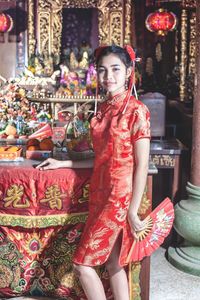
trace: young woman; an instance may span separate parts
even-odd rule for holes
[[[93,167],[93,173],[90,186],[89,214],[81,240],[73,259],[75,271],[79,278],[88,300],[106,300],[105,294],[102,283],[93,266],[105,264],[109,274],[111,287],[115,300],[129,300],[129,293],[127,277],[124,268],[131,245],[138,232],[145,228],[145,221],[139,220],[138,211],[146,182],[148,168],[150,141],[150,127],[149,112],[146,106],[131,95],[134,73],[134,50],[128,46],[124,48],[115,45],[96,49],[96,61],[99,85],[107,92],[105,99],[98,109],[97,113],[91,121],[91,133],[95,155],[94,166],[92,161],[74,162],[70,161],[61,162],[50,158],[37,167],[42,170],[66,167],[70,168]]]

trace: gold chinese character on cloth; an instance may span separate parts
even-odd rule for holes
[[[40,200],[41,203],[49,202],[49,205],[51,209],[55,209],[56,208],[60,210],[61,208],[62,210],[62,200],[61,198],[65,195],[61,193],[60,189],[57,185],[53,185],[49,187],[48,187],[45,193],[45,198]]]
[[[81,198],[78,199],[78,202],[81,203],[88,201],[89,195],[89,184],[86,184],[83,188],[83,193],[81,197]]]
[[[24,187],[21,185],[14,184],[9,188],[8,189],[6,193],[6,197],[4,199],[5,202],[4,207],[8,207],[12,204],[13,207],[16,208],[26,208],[30,206],[30,203],[28,199],[25,199],[25,203],[20,202],[24,193]]]

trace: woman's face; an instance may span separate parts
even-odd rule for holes
[[[117,55],[113,54],[109,54],[109,55],[102,57],[102,58],[99,63],[98,68],[98,78],[100,86],[113,96],[124,91],[125,91],[125,83],[131,72],[131,68],[127,69],[123,62],[120,59]]]

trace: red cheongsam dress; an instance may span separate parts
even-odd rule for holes
[[[80,243],[75,253],[73,262],[77,264],[92,266],[100,265],[106,262],[110,254],[116,240],[121,232],[122,234],[122,241],[119,262],[121,266],[125,265],[126,258],[131,247],[133,240],[127,218],[127,213],[132,196],[132,191],[133,179],[135,166],[134,147],[135,141],[142,138],[150,138],[150,115],[146,106],[132,96],[126,104],[124,98],[116,100],[116,102],[108,101],[102,103],[97,114],[91,121],[91,132],[95,156],[94,168],[90,186],[89,210],[89,214]]]

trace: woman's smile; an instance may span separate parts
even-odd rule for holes
[[[106,81],[105,80],[104,85],[108,87],[112,86],[116,84],[116,82]]]
[[[113,96],[125,90],[126,72],[127,71],[125,66],[119,58],[114,54],[110,54],[108,55],[103,57],[98,67],[98,76],[100,84],[103,88]]]

